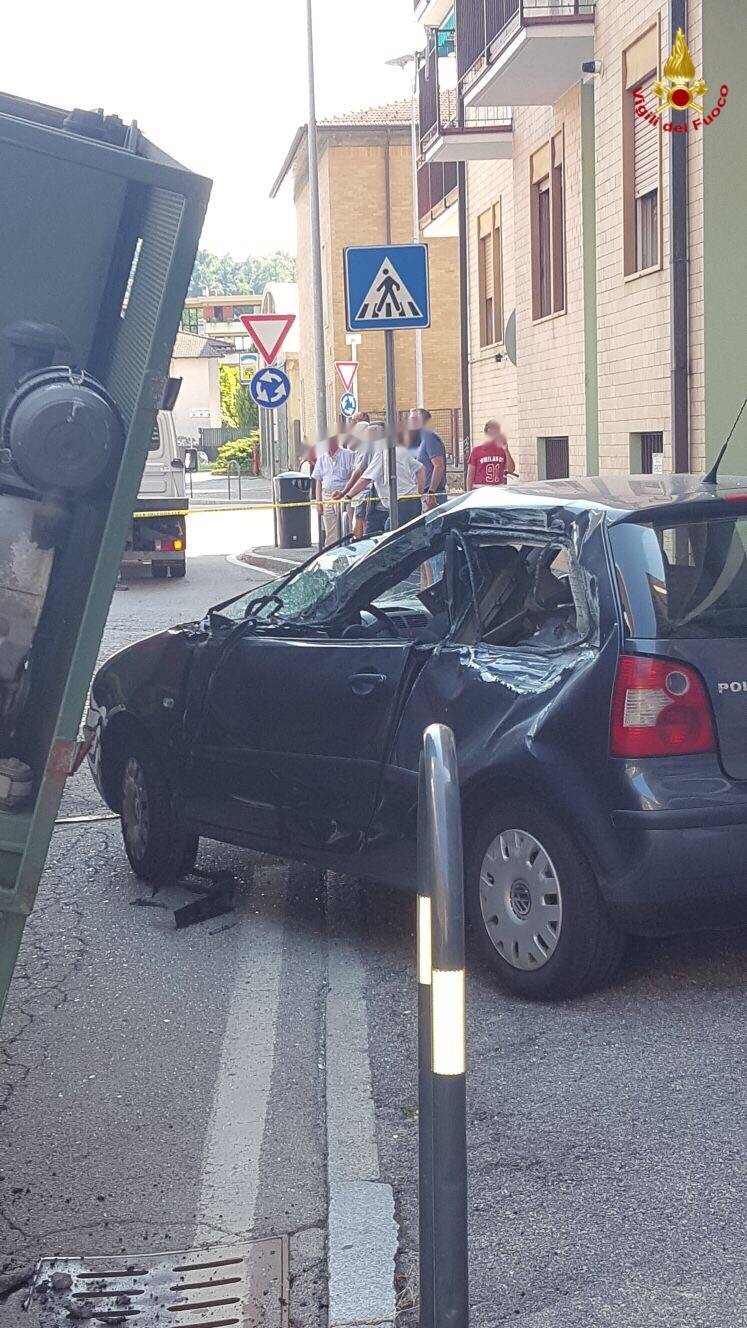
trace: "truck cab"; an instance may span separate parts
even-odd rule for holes
[[[122,569],[142,567],[157,578],[184,577],[186,573],[186,518],[188,503],[186,495],[184,463],[181,457],[172,411],[159,410],[139,488],[136,508],[130,526],[121,565]]]

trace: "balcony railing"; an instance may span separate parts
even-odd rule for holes
[[[482,61],[488,63],[494,59],[522,27],[538,23],[558,21],[571,21],[578,18],[587,19],[594,14],[596,0],[460,0],[457,9],[457,70],[460,81],[469,75],[475,65]]]
[[[444,209],[458,185],[458,166],[456,162],[446,162],[444,163],[423,163],[418,169],[418,211],[420,220],[429,219],[435,213]]]
[[[456,89],[442,89],[440,75],[439,30],[433,29],[428,32],[428,42],[419,65],[419,115],[421,152],[425,154],[436,137],[459,131],[509,129],[512,122],[511,107],[468,108],[463,110]]]

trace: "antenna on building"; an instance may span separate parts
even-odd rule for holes
[[[747,397],[745,397],[729,433],[722,447],[719,452],[713,465],[704,478],[704,484],[716,485],[718,481],[718,470],[732,436],[747,405]]]

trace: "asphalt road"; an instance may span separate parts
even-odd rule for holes
[[[186,484],[191,506],[222,505],[239,501],[239,483],[236,477],[231,477],[230,486],[226,476],[213,475],[210,471],[202,471],[186,476]],[[272,495],[272,487],[270,481],[263,477],[241,476],[241,503],[270,502]]]
[[[524,1328],[724,1328],[747,1324],[747,1225],[744,1200],[747,1111],[745,1103],[747,932],[638,943],[612,989],[560,1007],[525,1005],[497,993],[487,972],[472,965],[468,986],[468,1134],[472,1328],[518,1323]],[[361,897],[361,933],[366,939],[371,1054],[382,1176],[394,1183],[400,1232],[399,1279],[403,1305],[416,1285],[417,1214],[416,1017],[414,907],[395,893],[367,891]],[[417,1316],[402,1314],[401,1328],[415,1328]]]
[[[3,1022],[0,1068],[0,1271],[54,1252],[152,1251],[292,1231],[291,1322],[300,1328],[325,1328],[325,1232],[324,1005],[328,981],[325,879],[306,869],[213,845],[202,847],[201,866],[234,870],[239,881],[236,913],[175,933],[166,910],[136,905],[149,895],[129,873],[115,824],[58,830]],[[744,1188],[747,932],[637,944],[613,988],[565,1007],[529,1007],[498,994],[485,970],[471,966],[469,980],[469,1103],[472,1328],[518,1323],[529,1328],[729,1328],[747,1324]],[[393,1185],[400,1228],[399,1328],[414,1328],[417,1279],[417,1132],[414,905],[410,896],[336,878],[346,892],[346,946],[364,955],[370,1062],[382,1180]],[[186,581],[136,583],[114,595],[102,655],[176,619],[193,616],[254,577],[223,555],[266,540],[266,514],[196,515],[190,525],[191,560]],[[67,791],[66,814],[101,807],[86,772]],[[19,1324],[17,1296],[0,1305],[1,1328]]]
[[[325,1223],[326,1219],[325,1134],[321,1075],[326,956],[323,883],[316,872],[214,845],[204,846],[199,866],[236,872],[236,911],[177,933],[167,908],[140,906],[150,896],[129,871],[116,822],[56,830],[36,909],[27,927],[0,1034],[0,1269],[24,1267],[43,1254],[153,1252],[291,1232],[291,1323],[302,1328],[321,1328],[326,1321]],[[101,652],[102,657],[156,629],[202,613],[207,606],[265,578],[229,563],[215,549],[235,551],[247,542],[245,519],[238,515],[195,518],[188,575],[184,581],[137,581],[115,594]],[[62,809],[65,816],[104,810],[86,769],[69,786]],[[20,1297],[0,1305],[2,1328],[19,1323]],[[181,890],[158,893],[157,904],[182,903],[191,896]]]

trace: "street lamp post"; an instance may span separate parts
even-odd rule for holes
[[[308,80],[308,175],[310,222],[314,363],[314,386],[316,441],[321,441],[327,432],[326,381],[322,266],[318,166],[318,157],[315,92],[312,0],[306,0]]]
[[[413,241],[420,244],[420,233],[418,199],[418,144],[419,124],[417,66],[417,61],[415,55],[407,54],[387,61],[387,65],[399,68],[406,72],[408,66],[412,65],[411,90],[411,114],[410,118],[411,140],[411,160]],[[422,329],[418,328],[415,332],[415,354],[416,400],[414,404],[420,408],[425,406]]]

